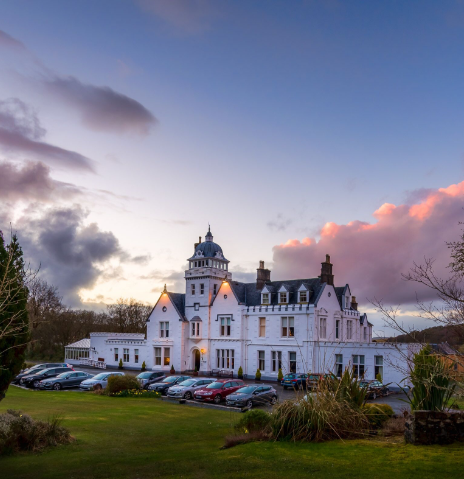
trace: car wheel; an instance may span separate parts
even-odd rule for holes
[[[214,402],[215,404],[219,404],[221,402],[222,398],[220,394],[217,394],[214,398]]]
[[[252,401],[250,400],[249,399],[246,403],[246,407],[249,409],[252,409],[253,405]]]
[[[97,391],[103,390],[102,389],[102,388],[101,384],[98,384],[94,385],[93,389]]]
[[[188,400],[192,399],[192,394],[190,392],[186,392],[184,395],[184,399]]]
[[[271,399],[271,405],[275,405],[277,402],[277,397],[275,396],[274,395]]]
[[[53,385],[53,389],[58,391],[59,390],[61,389],[61,385],[60,383],[56,383]]]
[[[39,386],[39,381],[37,380],[36,379],[33,383],[34,388],[38,388]]]

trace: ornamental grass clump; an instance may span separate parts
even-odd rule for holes
[[[140,390],[140,385],[138,381],[135,376],[127,375],[117,375],[113,376],[109,376],[108,383],[105,389],[105,394],[111,396],[126,390]]]
[[[370,424],[374,429],[378,429],[383,427],[388,420],[394,416],[394,412],[390,405],[386,404],[372,403],[368,403],[363,406],[363,411],[367,418]]]
[[[33,420],[30,416],[19,411],[11,410],[7,410],[6,413],[0,414],[0,456],[16,453],[22,451],[39,451],[47,447],[70,443],[73,439],[67,429],[61,426],[61,419],[56,417],[46,422]]]
[[[286,401],[278,404],[273,408],[271,438],[298,441],[312,441],[317,442],[363,436],[367,434],[370,426],[367,417],[358,405],[361,401],[360,392],[349,387],[343,381],[323,380],[313,393],[298,401]]]

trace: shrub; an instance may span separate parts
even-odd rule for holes
[[[382,376],[379,372],[376,376],[376,380],[382,382]]]
[[[72,438],[68,430],[61,426],[61,419],[56,417],[46,422],[33,420],[29,415],[24,414],[20,411],[11,410],[7,410],[7,412],[0,415],[0,455],[5,455],[15,453],[21,451],[37,451],[49,446],[55,446],[59,444],[67,444],[71,442]]]
[[[386,404],[375,404],[369,403],[364,405],[363,410],[371,426],[375,428],[380,428],[393,416],[394,412],[390,405]]]
[[[351,368],[346,368],[341,377],[337,378],[333,375],[326,378],[318,384],[324,388],[327,387],[335,393],[337,400],[342,401],[347,401],[352,407],[360,409],[364,405],[366,397],[367,389],[366,387],[361,387],[359,378],[355,376]]]
[[[339,439],[364,435],[369,427],[368,421],[364,413],[350,401],[345,398],[345,392],[340,392],[341,384],[333,381],[321,381],[314,393],[299,401],[287,401],[278,404],[274,407],[272,417],[272,438],[277,439],[288,439],[296,441],[324,441],[334,439]]]
[[[238,373],[237,374],[239,378],[243,378],[243,370],[241,366],[240,366],[238,370]]]
[[[151,391],[136,389],[130,389],[128,390],[124,390],[110,395],[113,397],[144,397],[157,398],[161,397],[161,393],[155,391]]]
[[[143,361],[141,369],[142,372],[146,371],[146,365],[145,361]]]
[[[170,373],[173,374],[175,374],[175,370],[173,365],[171,365]]]
[[[443,411],[448,405],[457,385],[451,383],[451,377],[452,373],[451,366],[432,353],[430,346],[426,346],[413,356],[413,367],[410,372],[410,379],[413,386],[412,391],[412,396],[408,397],[412,410],[428,410]]]
[[[122,370],[123,368],[123,362],[121,358],[119,361],[118,368],[118,369]]]
[[[261,378],[261,373],[259,369],[257,369],[255,376],[255,378],[258,382]]]
[[[257,409],[252,409],[243,414],[237,424],[234,426],[238,433],[239,432],[245,433],[260,432],[258,431],[265,432],[269,429],[271,421],[271,415],[263,410]]]
[[[105,393],[109,395],[113,395],[116,393],[126,390],[136,389],[136,390],[140,389],[140,385],[138,381],[134,376],[128,375],[117,375],[109,377],[107,386],[105,389]]]
[[[277,378],[279,382],[281,382],[283,378],[283,374],[282,369],[279,368],[278,374]]]

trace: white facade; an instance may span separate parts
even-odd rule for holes
[[[140,368],[144,360],[148,369],[169,370],[172,365],[177,372],[198,370],[202,373],[209,373],[215,369],[231,369],[236,374],[241,366],[245,377],[253,378],[259,368],[263,379],[276,379],[280,366],[284,374],[291,371],[302,372],[339,372],[348,367],[353,367],[368,379],[373,379],[379,371],[385,382],[401,382],[404,376],[405,356],[409,355],[407,346],[372,342],[372,327],[365,314],[360,313],[349,286],[335,287],[333,282],[332,265],[328,256],[322,264],[320,277],[306,279],[283,281],[270,281],[270,273],[261,261],[256,283],[240,283],[233,280],[228,261],[208,230],[205,242],[196,243],[194,255],[189,260],[189,268],[185,273],[186,291],[182,294],[163,291],[147,321],[147,337],[137,334],[91,333],[91,359],[103,361],[115,367],[122,358],[125,367]]]

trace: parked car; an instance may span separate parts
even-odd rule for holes
[[[159,392],[164,395],[166,395],[169,388],[191,378],[188,376],[168,376],[158,382],[150,384],[147,389],[150,391],[154,391]]]
[[[68,367],[57,367],[55,368],[51,368],[40,370],[38,372],[25,376],[20,380],[20,384],[27,387],[34,388],[38,388],[41,381],[46,379],[50,379],[55,377],[62,373],[68,372],[72,372],[74,368]]]
[[[169,388],[167,392],[167,396],[172,398],[187,399],[192,399],[195,391],[215,381],[215,379],[211,378],[200,378],[190,378],[180,383]]]
[[[294,373],[289,373],[284,376],[281,382],[281,384],[285,390],[289,388],[300,389],[306,388],[306,384],[308,376],[308,374]]]
[[[137,377],[136,377],[143,389],[147,389],[149,385],[160,381],[166,378],[166,374],[163,372],[157,371],[159,372],[148,371],[140,373]]]
[[[366,396],[367,399],[375,399],[378,397],[388,396],[389,392],[389,388],[380,381],[376,380],[362,380],[359,384],[367,389]]]
[[[46,379],[40,381],[39,386],[40,389],[49,389],[60,390],[65,388],[69,388],[78,387],[83,380],[89,379],[93,377],[93,375],[85,372],[79,371],[75,371],[73,372],[65,372],[60,374],[54,378]]]
[[[219,379],[214,382],[206,386],[195,391],[194,398],[199,401],[213,402],[218,404],[224,400],[231,394],[241,388],[245,386],[244,382],[241,380]]]
[[[22,370],[13,380],[12,383],[15,384],[19,384],[21,379],[26,376],[33,374],[41,370],[48,369],[54,367],[73,367],[66,363],[42,363],[44,364],[39,364],[35,365],[30,368]]]
[[[249,409],[255,406],[260,406],[269,404],[273,405],[278,401],[277,391],[272,386],[255,384],[253,385],[247,385],[239,389],[235,392],[229,395],[226,400],[226,405],[236,407],[245,407]]]
[[[107,387],[109,377],[117,375],[125,375],[125,372],[103,372],[105,373],[100,373],[93,377],[85,380],[80,383],[79,388],[83,390],[103,389]]]

